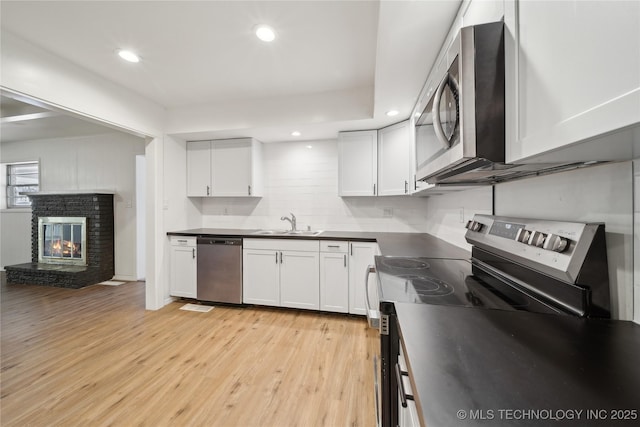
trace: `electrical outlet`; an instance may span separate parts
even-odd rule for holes
[[[460,223],[464,223],[464,208],[460,208],[459,213],[459,219]]]
[[[393,217],[393,208],[389,207],[385,207],[387,208],[383,208],[383,217],[389,218]]]

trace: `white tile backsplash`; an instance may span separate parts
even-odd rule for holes
[[[360,197],[342,198],[338,196],[338,153],[337,140],[270,143],[263,145],[265,197],[253,199],[223,198],[205,198],[202,203],[202,227],[263,228],[288,228],[288,223],[279,219],[293,211],[297,218],[298,228],[345,231],[425,232],[427,227],[427,198],[401,196],[379,197]],[[393,211],[390,217],[385,215],[389,209]]]
[[[630,321],[634,316],[634,270],[633,249],[634,245],[633,204],[633,182],[632,161],[607,164],[500,184],[495,188],[495,207],[497,215],[532,217],[544,219],[586,222],[605,222],[610,284],[613,317]]]

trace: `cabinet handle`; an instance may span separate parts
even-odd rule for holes
[[[177,242],[182,243],[187,243],[187,240],[178,239]]]
[[[210,194],[210,187],[211,186],[207,185],[207,196],[211,195]]]
[[[284,263],[283,262],[283,254],[284,253],[280,252],[280,264]]]
[[[275,252],[275,263],[278,264],[278,252]]]
[[[376,185],[374,182],[373,187],[373,195],[376,195]]]
[[[396,379],[398,384],[398,388],[400,396],[402,407],[406,408],[407,406],[407,400],[414,400],[414,397],[411,395],[407,395],[404,389],[404,384],[402,380],[402,375],[400,369],[399,364],[396,363],[395,368]]]
[[[353,244],[351,243],[349,244],[350,248],[350,255],[353,256]]]
[[[196,258],[195,249],[194,247],[192,250],[192,256],[194,260]]]
[[[344,267],[347,267],[347,257],[345,253],[344,258]]]
[[[406,195],[408,192],[408,182],[406,179],[404,182],[404,191]]]
[[[328,245],[329,248],[338,248],[341,246],[337,245]]]
[[[251,185],[248,185],[248,195],[251,196]]]

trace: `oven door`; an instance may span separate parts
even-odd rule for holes
[[[370,327],[379,329],[380,325],[380,321],[379,300],[375,281],[371,282],[370,277],[376,273],[376,267],[373,265],[368,265],[364,282],[365,290],[365,306],[367,319]]]

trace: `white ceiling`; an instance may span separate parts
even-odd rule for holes
[[[1,1],[1,31],[8,31],[164,106],[170,115],[175,112],[177,117],[200,106],[208,108],[234,104],[233,111],[209,129],[182,127],[179,135],[185,137],[252,136],[265,141],[287,139],[294,125],[305,133],[300,139],[333,138],[338,130],[381,127],[408,117],[459,5],[459,0],[427,1],[264,1]],[[311,121],[285,108],[270,116],[267,124],[254,105],[285,98],[306,99],[311,103],[328,94],[344,94],[344,109],[315,113],[327,119]],[[253,36],[253,26],[264,22],[275,28],[279,37],[270,45]],[[138,65],[124,62],[114,53],[119,47],[136,50],[143,59]],[[400,110],[400,116],[388,118],[384,113],[391,108]]]

